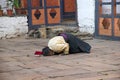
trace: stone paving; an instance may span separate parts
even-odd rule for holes
[[[92,45],[92,49],[90,54],[85,54],[81,53],[62,56],[59,55],[46,57],[43,56],[37,57],[34,56],[34,52],[38,50],[40,50],[45,46],[47,45],[48,39],[34,39],[16,38],[18,39],[14,39],[0,40],[0,80],[120,80],[120,41],[116,41],[100,40],[96,39],[90,40],[85,40]]]

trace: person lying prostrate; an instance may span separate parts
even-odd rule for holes
[[[48,46],[42,49],[43,55],[44,56],[50,56],[58,54],[63,54],[64,55],[78,53],[90,53],[91,47],[90,45],[82,40],[71,34],[67,33],[61,33],[56,36],[50,39],[48,43]]]

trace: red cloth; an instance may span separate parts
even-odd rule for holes
[[[43,52],[41,51],[35,51],[34,55],[38,55],[38,56],[43,54]]]

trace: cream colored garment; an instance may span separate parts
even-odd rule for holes
[[[49,48],[55,52],[60,53],[58,52],[63,52],[65,54],[69,54],[69,44],[65,42],[64,38],[61,36],[55,36],[57,37],[53,37],[53,38],[49,40],[48,45]]]

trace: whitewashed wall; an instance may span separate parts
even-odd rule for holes
[[[17,37],[18,35],[22,35],[27,33],[28,31],[27,17],[0,17],[0,39],[3,39]]]
[[[28,26],[27,21],[27,17],[22,17],[24,16],[18,17],[12,17],[2,16],[4,17],[0,17],[0,39],[3,39],[17,37],[18,35],[22,35],[28,32]],[[7,5],[6,0],[0,0],[0,4],[2,8],[3,11],[4,9],[4,14],[6,14],[6,10],[7,6],[6,3]]]
[[[0,0],[0,4],[4,13],[6,13],[7,4],[6,6],[7,3],[6,0]]]
[[[92,34],[93,32],[94,34],[95,25],[95,21],[94,23],[95,17],[95,0],[77,0],[77,6],[78,16],[77,14],[78,18],[78,22],[79,28],[81,32],[87,32]]]

